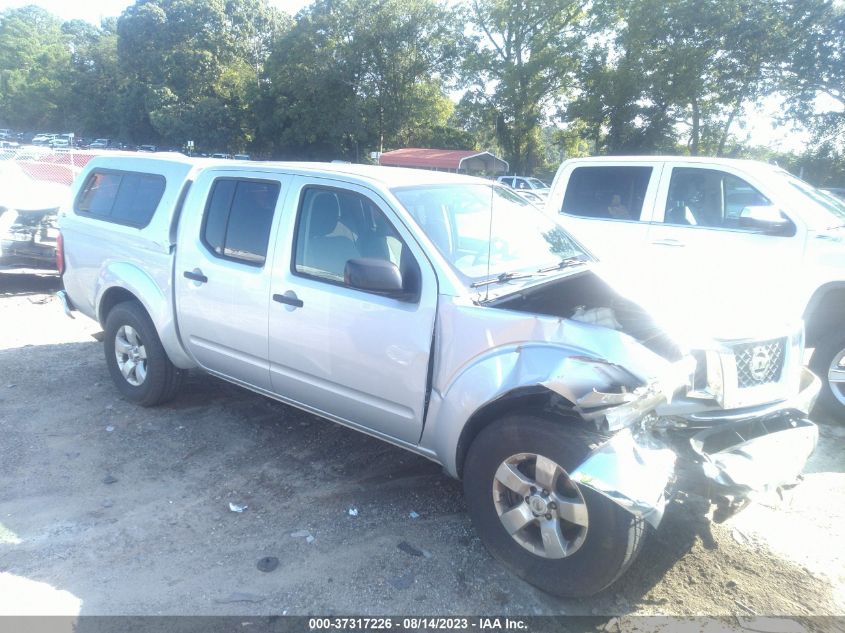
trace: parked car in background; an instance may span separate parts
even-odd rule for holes
[[[56,182],[33,179],[21,169],[15,160],[0,161],[0,266],[41,268],[55,270],[56,243],[58,238],[57,211],[70,194],[70,187]]]
[[[845,419],[845,203],[815,188],[778,167],[755,161],[714,158],[667,157],[599,157],[568,160],[559,167],[547,205],[547,211],[557,215],[565,226],[599,256],[629,274],[630,285],[645,279],[658,281],[666,296],[680,297],[704,311],[716,304],[734,303],[763,314],[763,305],[770,305],[769,310],[792,311],[805,320],[807,346],[815,349],[809,365],[824,381],[820,403],[840,419]]]
[[[211,158],[220,159],[232,159],[231,155],[227,153],[218,153],[220,152],[211,154]]]
[[[156,145],[149,144],[146,144],[138,146],[137,151],[140,152],[146,152],[150,153],[157,152],[158,150]]]
[[[97,156],[87,164],[60,219],[63,246],[57,255],[65,289],[59,296],[68,311],[74,308],[103,324],[105,360],[118,391],[128,400],[148,407],[176,396],[185,369],[200,368],[224,379],[376,437],[437,462],[452,476],[462,478],[470,516],[484,544],[511,570],[550,593],[571,596],[592,595],[614,582],[633,561],[642,545],[646,524],[660,524],[677,455],[705,478],[712,494],[737,499],[794,481],[816,444],[817,428],[805,417],[819,390],[819,380],[803,367],[801,322],[756,324],[737,339],[718,338],[690,325],[675,334],[606,280],[590,254],[555,222],[507,188],[480,178],[421,170],[346,164],[212,163],[175,156]]]
[[[845,187],[832,187],[830,188],[823,188],[822,190],[835,196],[845,201]]]
[[[529,191],[538,196],[547,197],[550,189],[548,185],[536,178],[530,177],[508,176],[499,176],[497,181],[518,191]]]
[[[57,134],[39,133],[34,136],[30,142],[34,145],[48,145],[58,136]]]
[[[235,160],[247,161],[251,160],[251,158],[249,154],[236,154],[231,157]]]
[[[109,149],[111,146],[111,140],[107,138],[98,138],[89,144],[89,149]]]

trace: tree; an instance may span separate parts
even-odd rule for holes
[[[70,66],[70,55],[65,43],[59,20],[44,10],[34,6],[27,6],[19,9],[9,9],[0,13],[0,120],[3,124],[21,129],[30,128],[47,129],[64,127],[66,120],[61,106],[66,103],[67,79]]]
[[[128,135],[136,139],[160,139],[173,144],[180,144],[194,139],[197,147],[209,149],[241,148],[252,140],[251,104],[259,90],[259,77],[271,41],[288,26],[285,16],[269,6],[267,0],[138,0],[120,16],[117,24],[120,67],[124,77],[122,98],[126,115],[123,124]]]
[[[120,133],[121,107],[120,91],[121,77],[117,55],[116,19],[104,20],[100,28],[82,20],[67,21],[61,26],[70,55],[70,69],[67,78],[67,101],[63,106],[67,119],[67,128],[85,135],[116,136]]]
[[[319,0],[300,14],[293,29],[275,43],[266,67],[261,109],[263,113],[260,136],[273,139],[275,154],[323,158],[342,157],[359,160],[365,147],[381,151],[385,146],[400,146],[424,140],[434,128],[445,126],[453,108],[444,94],[444,87],[454,73],[460,37],[452,11],[433,0]]]
[[[845,130],[845,7],[840,3],[833,3],[827,0],[805,0],[792,3],[790,15],[791,25],[790,36],[799,46],[784,69],[786,78],[784,90],[787,96],[786,118],[800,121],[812,130],[817,144],[832,142],[837,143],[842,149]]]
[[[599,7],[603,16],[602,33],[581,66],[582,95],[567,110],[568,118],[584,120],[594,135],[598,147],[609,153],[640,151],[673,151],[678,136],[686,138],[686,149],[693,155],[705,152],[722,154],[726,152],[731,130],[746,106],[776,89],[782,67],[792,50],[789,32],[790,15],[784,3],[777,0],[634,0],[628,1],[608,0]]]
[[[478,48],[468,56],[466,70],[475,88],[473,98],[477,101],[484,95],[494,112],[496,136],[514,173],[532,173],[540,161],[540,126],[548,117],[550,108],[564,92],[573,88],[578,58],[577,54],[591,28],[586,0],[471,0],[470,17],[478,35]]]

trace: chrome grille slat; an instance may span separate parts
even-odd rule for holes
[[[783,372],[787,339],[783,338],[771,340],[740,344],[733,347],[736,362],[737,378],[737,385],[740,389],[754,387],[779,381]]]

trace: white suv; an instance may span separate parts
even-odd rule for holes
[[[750,316],[759,307],[754,318],[764,319],[767,312],[791,310],[805,319],[807,346],[815,349],[809,365],[825,382],[820,401],[832,414],[845,418],[845,202],[796,178],[779,167],[755,161],[681,157],[597,157],[564,161],[555,176],[546,210],[559,215],[562,224],[590,247],[600,258],[615,264],[633,286],[641,279],[658,280],[662,297],[696,302],[703,314],[714,307],[741,301]]]

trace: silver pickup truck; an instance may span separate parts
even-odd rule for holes
[[[425,171],[354,165],[199,161],[173,155],[144,156],[116,155],[92,160],[75,183],[72,204],[60,212],[59,267],[63,274],[65,310],[77,310],[103,324],[106,363],[117,387],[126,399],[148,407],[174,397],[185,371],[195,368],[391,443],[439,463],[451,476],[462,478],[471,519],[487,548],[515,573],[548,592],[565,596],[591,595],[612,584],[636,558],[648,525],[658,527],[673,484],[676,457],[692,464],[715,498],[738,500],[794,482],[814,448],[818,430],[806,417],[819,391],[819,380],[802,367],[803,325],[756,324],[753,335],[726,339],[709,332],[673,331],[606,280],[604,271],[584,248],[551,219],[505,187],[478,178]]]

